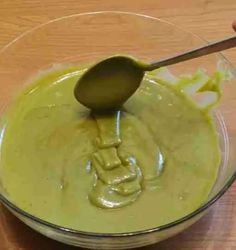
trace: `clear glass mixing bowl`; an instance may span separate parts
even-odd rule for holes
[[[151,61],[175,54],[207,43],[197,36],[163,20],[147,16],[132,13],[116,12],[97,12],[73,15],[54,20],[39,26],[25,33],[10,43],[0,51],[0,116],[4,112],[19,91],[26,85],[30,78],[40,72],[58,64],[82,64],[89,63],[114,54],[129,54],[144,60]],[[139,247],[157,242],[172,236],[187,228],[205,214],[214,203],[221,197],[234,181],[236,176],[236,115],[236,85],[233,80],[224,86],[224,95],[215,114],[221,139],[222,161],[217,181],[208,200],[199,208],[183,218],[166,225],[137,232],[110,234],[77,231],[49,223],[33,216],[22,210],[12,203],[5,194],[1,191],[0,199],[3,204],[22,221],[37,231],[49,237],[68,244],[89,248],[102,249],[122,249]],[[195,72],[197,68],[204,68],[210,73],[216,70],[217,64],[221,60],[221,65],[235,74],[233,67],[221,54],[215,54],[175,65],[169,68],[175,74]],[[0,140],[2,127],[0,130]]]

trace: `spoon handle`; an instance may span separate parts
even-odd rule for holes
[[[184,61],[196,58],[213,53],[228,49],[236,46],[236,37],[235,35],[233,36],[213,43],[209,43],[209,44],[183,53],[169,58],[163,59],[159,61],[151,63],[151,64],[146,66],[145,70],[149,71],[165,66],[178,63]]]

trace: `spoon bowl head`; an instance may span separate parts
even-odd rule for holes
[[[89,108],[93,110],[103,110],[116,109],[120,108],[125,101],[136,91],[140,84],[144,76],[144,72],[142,68],[140,63],[134,59],[130,57],[122,56],[114,56],[99,62],[90,68],[81,76],[76,85],[74,90],[74,94],[77,100],[84,105]]]

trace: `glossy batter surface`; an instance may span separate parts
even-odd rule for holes
[[[55,71],[39,78],[18,98],[3,120],[4,133],[2,135],[0,166],[2,184],[9,199],[19,207],[36,216],[58,225],[86,231],[99,232],[123,232],[140,230],[154,227],[171,222],[184,216],[198,208],[207,198],[214,184],[217,175],[220,159],[218,139],[212,120],[208,113],[200,109],[184,95],[169,85],[157,81],[152,77],[147,75],[138,91],[131,97],[120,112],[120,140],[119,145],[114,144],[114,148],[110,150],[108,155],[97,146],[102,142],[106,143],[106,133],[102,133],[104,121],[99,124],[99,119],[104,119],[91,114],[89,110],[78,103],[73,96],[73,89],[82,71],[77,68],[70,68],[63,70]],[[125,202],[125,206],[113,209],[102,208],[101,196],[108,200],[113,199],[118,202]],[[121,161],[134,156],[134,171]],[[103,158],[103,163],[95,166],[94,160],[98,149]],[[118,176],[127,176],[132,173],[121,186],[113,180]],[[107,189],[112,181],[116,196],[108,196],[112,193]],[[100,169],[101,165],[109,170]],[[123,169],[114,167],[123,165]],[[109,172],[113,167],[116,172]]]

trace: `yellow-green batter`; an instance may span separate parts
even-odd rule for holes
[[[46,74],[34,81],[15,102],[2,121],[2,137],[0,155],[0,167],[1,181],[8,198],[19,207],[40,218],[55,224],[75,229],[96,232],[122,232],[133,231],[155,227],[177,220],[198,208],[207,198],[216,180],[220,159],[218,137],[212,119],[206,109],[197,107],[183,92],[187,85],[186,79],[176,86],[158,80],[151,74],[146,76],[137,92],[126,102],[122,110],[105,114],[90,113],[88,109],[77,102],[73,95],[73,90],[78,78],[83,72],[78,68],[72,67]],[[214,81],[208,81],[204,88],[212,88]]]

